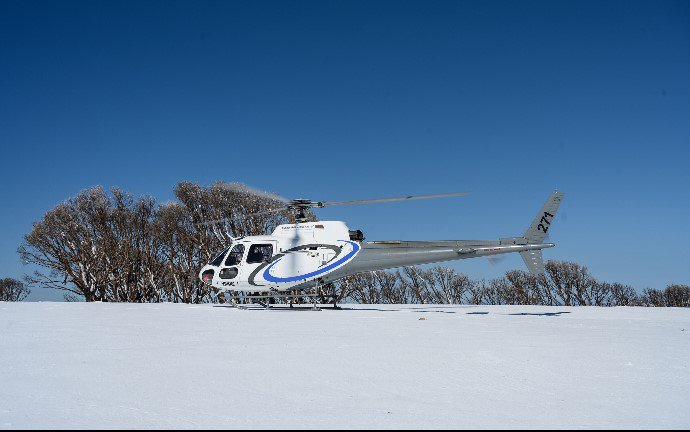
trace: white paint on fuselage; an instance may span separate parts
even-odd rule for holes
[[[321,221],[304,223],[279,225],[270,236],[251,236],[237,239],[225,254],[220,265],[207,264],[200,272],[200,277],[209,270],[213,270],[212,286],[223,291],[266,292],[272,290],[287,291],[296,286],[323,276],[343,266],[356,255],[355,247],[349,240],[349,230],[346,224],[340,221]],[[273,248],[273,256],[276,261],[270,268],[270,275],[278,280],[267,281],[263,276],[266,269],[270,264],[264,263],[247,263],[250,247],[257,244],[270,244]],[[226,265],[228,256],[237,245],[244,245],[244,251],[240,265]],[[354,251],[353,256],[334,267],[319,273],[319,269],[332,262],[336,262]],[[232,267],[237,268],[237,276],[233,278],[221,278],[221,270]],[[290,251],[293,249],[313,245],[305,250]],[[342,251],[337,255],[333,249]]]

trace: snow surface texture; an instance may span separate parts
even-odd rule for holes
[[[0,303],[0,428],[352,428],[524,428],[690,428],[690,310],[667,308],[625,308],[497,306],[365,306],[345,306],[344,310],[303,311],[265,310],[242,311],[221,306],[166,304]]]

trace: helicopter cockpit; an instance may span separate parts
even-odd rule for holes
[[[248,239],[240,242],[236,241],[225,249],[212,260],[208,264],[202,275],[202,280],[207,283],[211,284],[216,273],[218,278],[222,280],[229,281],[237,278],[242,275],[246,276],[258,266],[262,264],[270,261],[274,253],[274,242],[258,240],[252,241]]]
[[[239,273],[238,265],[239,267],[242,263],[242,259],[245,251],[245,245],[241,243],[232,246],[223,263],[222,268],[220,271],[219,276],[222,279],[233,279],[237,277]]]

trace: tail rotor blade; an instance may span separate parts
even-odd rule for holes
[[[490,264],[494,265],[498,265],[504,261],[508,257],[504,254],[499,254],[501,255],[488,255],[487,258]]]

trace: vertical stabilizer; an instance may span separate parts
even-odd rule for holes
[[[529,227],[524,236],[530,244],[539,244],[543,242],[550,228],[560,204],[564,195],[562,192],[556,191],[550,195],[546,202]]]

